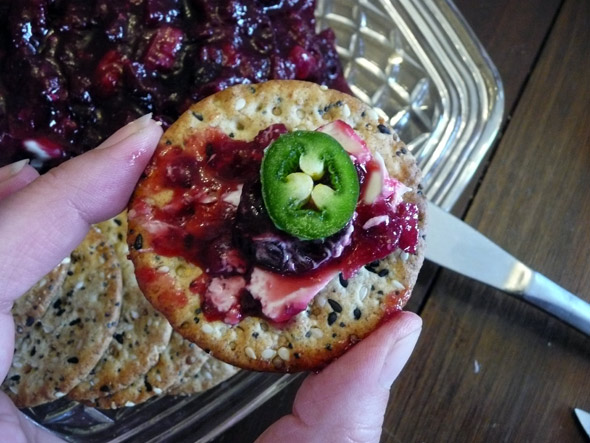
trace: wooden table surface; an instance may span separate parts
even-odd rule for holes
[[[479,183],[456,211],[464,215],[466,221],[529,265],[590,302],[590,3],[586,0],[454,0],[498,68],[504,84],[506,102],[503,127],[482,172]],[[590,408],[590,338],[528,305],[498,291],[427,263],[408,308],[420,314],[424,321],[423,332],[413,356],[392,389],[382,437],[383,442],[581,442],[588,441],[573,416],[572,407]],[[289,411],[298,383],[294,384],[215,440],[219,442],[253,441],[269,424]]]

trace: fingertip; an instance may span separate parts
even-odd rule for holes
[[[28,160],[17,162],[22,164],[18,166],[18,169],[12,175],[6,176],[2,180],[0,177],[0,200],[5,197],[22,189],[39,177],[39,173],[34,168],[28,164]],[[12,164],[0,169],[0,171],[10,167],[12,166]]]
[[[158,122],[152,119],[152,113],[147,114],[142,116],[118,130],[97,147],[96,150],[106,149],[137,133],[139,133],[151,127],[159,126],[161,129],[161,122]]]
[[[422,321],[420,317],[411,313],[404,313],[398,317],[398,322],[396,326],[396,337],[390,341],[384,356],[383,363],[379,372],[377,381],[381,388],[388,391],[394,382],[398,377],[408,361],[416,345],[422,330]]]
[[[380,328],[375,331],[376,334],[381,329],[388,330],[392,329],[395,330],[395,335],[398,339],[410,334],[417,330],[421,330],[423,323],[422,318],[415,313],[408,311],[399,311],[383,323]]]

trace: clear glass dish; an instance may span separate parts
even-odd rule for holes
[[[316,14],[319,28],[331,27],[336,33],[339,53],[345,69],[345,74],[355,94],[388,118],[417,159],[424,173],[424,189],[429,199],[449,210],[465,189],[492,143],[501,124],[504,105],[503,88],[496,69],[452,3],[445,0],[318,0]],[[106,412],[87,407],[64,399],[24,411],[34,420],[67,440],[78,442],[171,441],[184,430],[190,429],[195,441],[208,441],[239,421],[294,380],[298,376],[254,373],[244,371],[217,387],[202,394],[185,398],[165,397],[157,398],[139,406]]]

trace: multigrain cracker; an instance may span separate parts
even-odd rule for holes
[[[54,301],[42,317],[32,325],[24,328],[16,337],[15,352],[12,365],[2,387],[18,407],[31,407],[63,397],[91,371],[109,345],[119,318],[121,301],[121,275],[119,262],[113,249],[98,230],[91,229],[84,241],[72,252],[70,269]]]
[[[158,363],[149,370],[145,376],[140,376],[129,386],[108,396],[96,398],[93,402],[86,403],[103,409],[112,409],[135,406],[146,401],[154,396],[165,394],[170,387],[178,383],[183,375],[189,368],[198,370],[209,357],[206,353],[193,343],[186,340],[178,333],[173,333],[169,343],[165,350],[161,353]]]
[[[168,390],[167,395],[180,396],[193,395],[205,391],[214,387],[236,374],[240,369],[216,359],[210,356],[201,366],[193,366],[186,371],[175,385]]]
[[[312,84],[294,81],[272,81],[264,84],[236,86],[209,97],[193,106],[164,134],[152,162],[138,186],[130,203],[129,232],[130,255],[135,264],[142,290],[151,303],[166,316],[177,331],[209,352],[214,357],[244,368],[271,371],[293,371],[319,368],[340,355],[349,347],[363,338],[405,304],[410,295],[423,259],[423,242],[425,203],[420,191],[420,172],[413,158],[386,120],[373,109],[350,96]],[[339,119],[353,128],[374,154],[379,153],[389,174],[411,190],[403,195],[403,201],[416,205],[419,211],[418,222],[420,233],[416,254],[411,254],[398,250],[381,260],[369,263],[347,281],[336,276],[315,297],[308,307],[288,321],[278,325],[266,319],[247,315],[232,324],[221,319],[208,319],[203,311],[202,296],[206,288],[200,287],[199,282],[204,270],[180,254],[159,254],[154,251],[155,242],[164,238],[169,225],[153,218],[153,211],[160,211],[177,203],[174,192],[163,185],[155,184],[151,178],[174,170],[159,171],[156,167],[163,154],[180,152],[204,134],[219,130],[231,139],[248,141],[272,125],[283,124],[288,131],[313,130]],[[177,184],[190,187],[192,177],[200,174],[179,164],[180,173],[169,177]],[[203,219],[208,214],[194,213],[195,220]],[[185,246],[192,242],[191,237],[185,237]],[[203,194],[202,201],[206,203],[208,196]]]
[[[104,234],[108,242],[114,247],[121,265],[123,289],[121,316],[109,347],[87,377],[78,384],[67,396],[75,400],[92,400],[123,389],[129,385],[137,378],[144,375],[157,361],[169,342],[172,329],[168,321],[152,307],[143,295],[137,285],[132,264],[127,258],[128,250],[126,241],[127,225],[127,215],[125,211],[116,217],[98,224],[97,228]]]
[[[70,257],[67,257],[58,265],[15,302],[12,309],[12,313],[17,331],[19,327],[30,326],[37,320],[42,317],[49,306],[58,293],[68,271],[70,263]]]

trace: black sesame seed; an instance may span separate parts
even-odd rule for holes
[[[341,313],[342,311],[342,306],[336,301],[332,299],[327,299],[328,302],[332,308],[336,313]]]
[[[354,317],[357,321],[358,320],[361,318],[362,313],[360,309],[359,308],[355,308],[355,310],[353,312]]]
[[[378,272],[378,276],[380,277],[384,277],[388,275],[389,274],[389,270],[385,268],[383,269],[382,269]]]
[[[30,352],[30,355],[31,357],[35,355],[36,353],[36,348],[34,345]]]
[[[254,87],[250,87],[250,92],[253,94],[257,93],[256,92],[256,88]]]
[[[258,332],[253,332],[252,335],[254,338],[258,338],[259,334]]]
[[[340,327],[344,327],[347,325],[343,322],[340,322],[339,325]]]
[[[197,317],[194,317],[193,320],[195,324],[198,324],[200,321],[201,320]]]
[[[342,273],[340,273],[339,276],[339,281],[341,285],[343,288],[347,288],[348,284],[348,281],[345,279],[344,278]]]
[[[72,320],[69,324],[69,326],[73,326],[78,324],[81,323],[81,318],[76,318],[78,319]]]
[[[333,350],[332,349],[332,346],[333,345],[329,344],[325,346],[325,349],[329,351]]]
[[[202,121],[204,120],[203,115],[199,113],[193,112],[192,113],[192,114],[197,120]]]
[[[331,326],[337,319],[337,313],[335,312],[331,312],[328,316],[327,321],[329,326]]]
[[[123,344],[124,340],[124,334],[114,334],[113,337],[119,344]]]
[[[374,260],[376,261],[370,262],[368,266],[375,268],[375,267],[379,266],[379,260]]]
[[[232,132],[230,132],[229,135],[230,138],[234,138],[235,136],[236,135]]]
[[[307,338],[311,337],[311,331],[307,331],[305,335],[306,339]]]
[[[104,385],[99,388],[101,392],[109,392],[110,390],[110,389],[108,385]]]
[[[195,309],[194,313],[198,315],[199,314],[203,311],[202,310],[201,308],[196,308],[198,309]]]
[[[300,354],[298,353],[294,353],[294,357],[297,359],[301,358],[300,357]]]
[[[34,324],[35,320],[35,318],[31,316],[27,316],[25,324],[28,327],[32,326]]]
[[[168,147],[169,146],[173,144],[172,143],[170,140],[166,140],[165,143]]]
[[[147,379],[144,380],[144,381],[146,388],[147,392],[151,392],[153,389],[152,385],[147,381]]]
[[[135,250],[141,250],[143,246],[143,238],[141,234],[138,234],[134,242],[133,246]]]
[[[364,117],[366,116],[366,112],[364,110],[361,114],[361,117],[365,118]]]
[[[72,358],[68,358],[67,361],[68,363],[75,364],[79,363],[79,359],[76,357],[70,357]]]
[[[21,377],[19,376],[21,375],[15,375],[9,378],[11,379],[9,380],[14,381],[19,381]]]
[[[382,124],[379,124],[378,127],[378,129],[381,133],[386,134],[391,134],[391,132],[388,127]]]
[[[401,148],[401,153],[405,155],[406,153],[407,155],[407,149],[404,147]]]
[[[116,218],[112,220],[115,221],[113,222],[119,226],[123,225],[122,224],[122,221]]]
[[[365,268],[368,271],[373,273],[377,273],[378,272],[374,267],[369,264],[370,265],[366,265]]]

